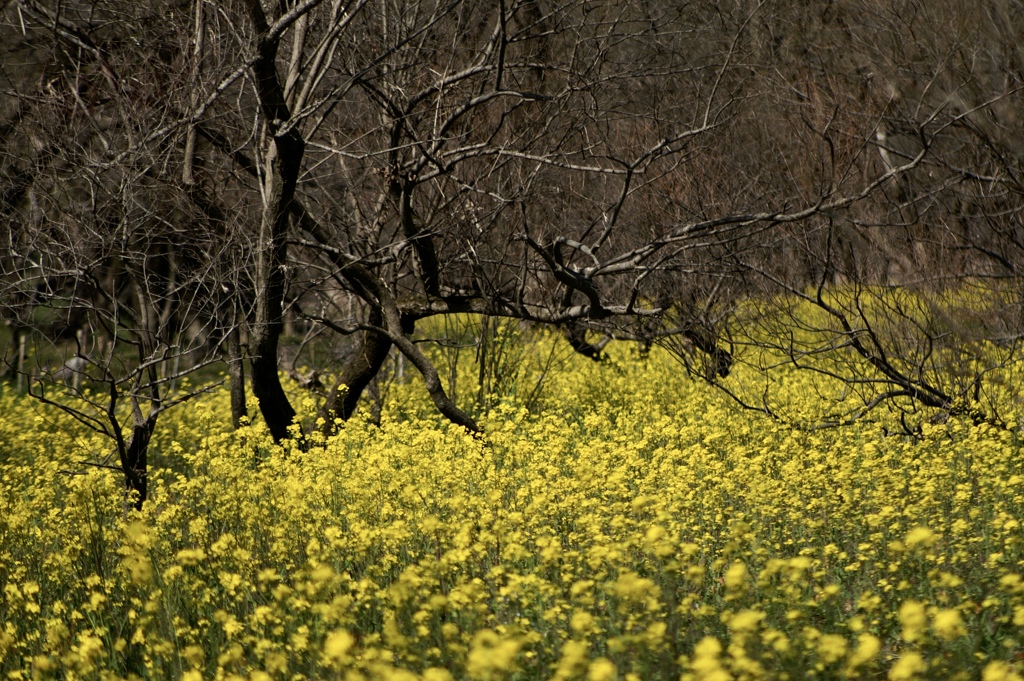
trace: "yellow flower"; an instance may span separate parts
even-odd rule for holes
[[[1002,661],[992,661],[984,669],[982,675],[982,681],[1022,681],[1022,677],[1018,674],[1014,672],[1013,668],[1007,663]]]
[[[325,640],[323,649],[324,657],[332,664],[336,664],[346,660],[349,652],[355,644],[355,638],[347,631],[339,629],[328,634]]]
[[[616,594],[625,600],[641,602],[649,598],[658,598],[660,595],[660,589],[648,578],[640,577],[637,573],[629,571],[620,575],[613,587]]]
[[[936,613],[933,620],[933,628],[937,635],[944,640],[949,641],[965,635],[967,632],[960,614],[958,610],[952,609],[945,609]]]
[[[132,521],[125,529],[129,541],[141,548],[148,548],[152,546],[152,536],[144,523],[139,521]]]
[[[588,650],[586,645],[578,641],[568,641],[563,645],[561,654],[555,674],[554,678],[558,680],[576,678],[582,671],[586,665]]]
[[[791,645],[788,636],[784,633],[778,630],[769,628],[762,635],[762,641],[766,644],[770,644],[773,649],[780,653],[784,653],[788,651]]]
[[[722,644],[715,637],[705,637],[695,646],[693,659],[690,664],[691,669],[696,673],[696,678],[702,681],[731,681],[732,677],[721,665],[719,658],[722,651]]]
[[[748,577],[748,571],[746,565],[740,562],[735,562],[729,567],[724,576],[724,583],[727,589],[734,590],[740,590],[745,587]]]
[[[142,585],[146,584],[152,579],[153,573],[152,564],[148,557],[141,555],[135,555],[126,559],[125,563],[129,570],[130,576],[133,582]]]
[[[198,548],[194,549],[184,549],[179,551],[176,556],[177,560],[181,565],[190,566],[195,565],[205,560],[206,556],[205,552],[201,549]]]
[[[617,670],[615,664],[605,657],[600,657],[590,663],[587,674],[587,681],[611,681],[617,677]]]
[[[470,678],[485,680],[502,676],[506,672],[512,671],[515,660],[521,646],[520,642],[514,639],[500,637],[497,633],[491,630],[482,630],[474,636],[472,646],[468,657],[466,670]]]
[[[94,669],[94,661],[103,653],[104,645],[102,639],[89,633],[83,633],[78,638],[78,645],[74,648],[77,655],[78,666],[83,672],[88,673]]]
[[[846,655],[847,647],[847,640],[842,636],[834,634],[824,634],[818,642],[818,653],[822,660],[827,664],[835,662],[841,659]]]
[[[32,664],[35,669],[41,672],[49,672],[53,667],[53,662],[49,656],[45,655],[38,655],[33,658]]]
[[[749,632],[756,630],[761,620],[765,617],[765,613],[756,610],[744,609],[732,616],[728,623],[730,631],[737,633]]]
[[[913,550],[919,547],[929,547],[933,545],[937,538],[936,534],[929,528],[919,526],[911,529],[906,535],[904,542],[908,549]]]
[[[888,676],[891,681],[908,681],[927,671],[927,665],[921,655],[916,652],[907,652],[900,657],[890,670]]]
[[[924,605],[917,601],[912,600],[904,602],[900,607],[898,614],[901,623],[903,627],[902,636],[905,641],[912,643],[919,641],[923,637],[927,624],[927,615]]]
[[[881,642],[879,638],[869,633],[863,633],[858,636],[858,646],[850,656],[849,663],[851,667],[856,667],[861,666],[875,659],[881,649]]]
[[[288,667],[288,658],[283,652],[271,652],[266,655],[264,663],[268,672],[276,673],[280,675],[286,674]]]
[[[588,612],[577,610],[572,616],[570,620],[570,626],[573,631],[584,633],[591,630],[594,625],[594,617]]]
[[[205,658],[205,653],[202,647],[197,645],[189,645],[184,648],[182,655],[189,663],[192,667],[197,667],[201,666]]]

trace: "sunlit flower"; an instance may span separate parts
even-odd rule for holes
[[[323,651],[325,658],[332,663],[336,663],[344,661],[355,643],[354,637],[348,632],[344,630],[337,630],[328,634],[324,642]]]
[[[927,671],[928,667],[924,660],[918,652],[906,652],[893,665],[889,671],[888,678],[892,681],[905,681],[916,678],[921,674]]]
[[[822,660],[827,664],[833,663],[844,658],[847,651],[847,643],[845,638],[841,636],[833,634],[826,634],[821,637],[818,642],[818,653]]]
[[[903,627],[902,636],[905,641],[912,643],[918,641],[922,638],[927,627],[927,616],[925,606],[920,602],[911,600],[903,603],[899,609],[899,619]]]
[[[967,633],[959,611],[954,609],[939,610],[934,616],[933,621],[933,628],[936,634],[942,639],[948,641],[963,636]]]
[[[587,675],[587,681],[613,681],[617,676],[617,670],[615,664],[610,660],[604,657],[600,657],[591,662],[588,668]]]
[[[489,679],[504,675],[504,673],[511,671],[521,645],[519,641],[501,637],[492,630],[484,630],[477,633],[474,637],[467,661],[466,670],[471,679]]]

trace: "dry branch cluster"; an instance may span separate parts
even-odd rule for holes
[[[436,368],[413,337],[417,323],[432,316],[473,313],[559,327],[578,351],[597,357],[608,338],[668,343],[715,381],[752,345],[799,364],[828,353],[842,357],[823,371],[873,386],[864,399],[905,397],[950,411],[981,397],[981,375],[944,383],[935,348],[997,340],[1013,361],[1020,332],[1018,270],[1022,263],[1022,6],[1018,0],[990,0],[968,7],[956,0],[671,2],[350,0],[196,0],[164,2],[12,0],[4,7],[0,80],[0,308],[9,330],[6,364],[24,375],[25,338],[69,352],[92,386],[93,411],[77,414],[114,438],[130,487],[145,494],[145,448],[160,411],[195,393],[175,389],[182,376],[210,362],[227,361],[236,395],[235,420],[245,412],[244,362],[263,416],[275,438],[286,438],[295,413],[280,383],[281,336],[286,323],[343,337],[348,351],[328,394],[327,416],[347,418],[390,354],[398,352],[421,374],[439,411],[473,431],[477,423],[449,397]],[[960,283],[982,284],[971,302],[909,309],[881,293],[894,287],[940,301]],[[122,400],[133,407],[130,436],[116,418]],[[795,313],[794,299],[818,309],[818,317]]]

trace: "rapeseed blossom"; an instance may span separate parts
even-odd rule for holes
[[[939,611],[934,615],[933,622],[933,627],[937,636],[943,640],[950,641],[959,637],[966,635],[967,631],[962,618],[958,610],[954,609],[945,609]]]
[[[357,416],[332,436],[275,446],[260,423],[227,431],[227,393],[215,393],[166,418],[153,440],[152,498],[141,512],[125,511],[119,477],[101,468],[71,476],[82,451],[101,451],[102,442],[68,424],[46,421],[26,434],[35,406],[5,394],[0,399],[0,675],[7,678],[358,679],[541,679],[576,680],[815,678],[982,678],[988,681],[1021,680],[1024,639],[1024,455],[1019,432],[957,419],[923,424],[912,436],[893,435],[899,424],[882,422],[826,431],[802,430],[738,411],[720,394],[687,379],[657,350],[642,358],[614,352],[606,364],[568,360],[564,370],[520,377],[533,398],[498,400],[479,416],[486,433],[478,438],[437,420],[417,385],[396,385],[389,391],[379,426]],[[800,374],[779,385],[801,411],[813,413],[814,387]],[[300,417],[315,424],[315,404],[308,403]]]
[[[898,659],[889,671],[888,678],[892,681],[906,681],[917,678],[928,670],[928,666],[919,653],[911,651],[906,653]]]

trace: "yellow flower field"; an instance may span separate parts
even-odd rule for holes
[[[80,465],[108,445],[74,430],[41,405],[6,394],[0,402],[0,675],[12,679],[474,679],[857,679],[1022,679],[1024,665],[1024,456],[1018,431],[953,419],[908,438],[878,421],[825,430],[798,429],[736,408],[720,393],[685,376],[677,363],[657,350],[642,358],[621,347],[604,365],[573,358],[548,376],[531,412],[511,397],[489,411],[479,438],[439,422],[416,382],[391,388],[380,427],[356,418],[327,441],[315,436],[276,449],[260,425],[230,432],[226,391],[168,413],[153,444],[152,497],[142,512],[125,512],[119,472]],[[819,399],[798,374],[779,386],[792,405]]]

